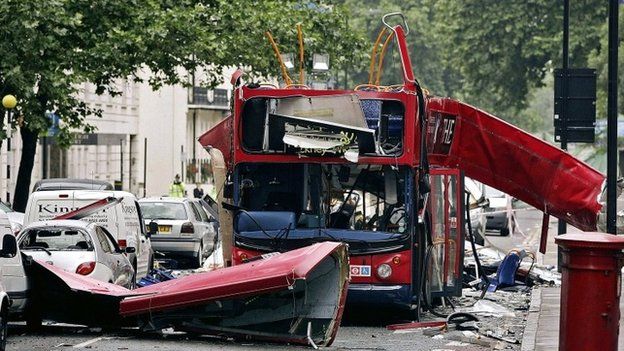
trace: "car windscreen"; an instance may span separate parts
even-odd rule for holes
[[[143,214],[144,219],[149,220],[187,220],[188,216],[185,207],[182,203],[164,202],[141,202],[140,204],[141,210]]]
[[[47,227],[43,228],[34,228],[28,229],[20,235],[19,247],[25,250],[32,249],[63,250],[93,251],[93,246],[89,235],[85,232],[76,228],[66,227]]]

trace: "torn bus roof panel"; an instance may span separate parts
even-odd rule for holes
[[[487,113],[469,105],[447,98],[430,98],[428,102],[429,115],[428,128],[428,141],[429,159],[432,165],[461,168],[467,176],[505,192],[547,213],[562,219],[580,229],[587,231],[595,230],[597,217],[602,205],[598,202],[605,176],[596,170],[566,152],[535,137]]]
[[[231,158],[233,150],[232,142],[233,136],[233,119],[232,115],[229,115],[199,137],[198,141],[204,148],[213,147],[220,150],[223,155],[225,163],[230,168],[232,160]]]
[[[317,344],[328,345],[335,336],[342,314],[348,281],[348,262],[345,244],[325,242],[241,265],[194,275],[141,288],[136,291],[150,294],[124,299],[120,305],[120,314],[125,317],[134,316],[151,328],[157,329],[172,326],[176,329],[211,334],[242,336],[276,341],[308,344],[311,340]]]
[[[324,242],[241,265],[193,275],[133,290],[127,289],[61,270],[43,262],[34,262],[29,269],[37,291],[35,305],[41,306],[43,316],[52,320],[90,325],[135,325],[147,330],[154,330],[170,327],[180,330],[291,343],[329,345],[336,335],[344,308],[348,284],[348,262],[346,245],[341,243]]]

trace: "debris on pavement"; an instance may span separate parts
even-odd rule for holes
[[[162,282],[174,279],[176,279],[171,270],[166,270],[162,268],[156,268],[149,271],[147,275],[141,278],[137,284],[138,287],[143,287]]]

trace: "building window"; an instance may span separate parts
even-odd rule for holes
[[[195,105],[216,106],[229,106],[229,91],[226,89],[219,89],[209,90],[208,88],[200,87],[193,87],[193,94],[191,104]]]

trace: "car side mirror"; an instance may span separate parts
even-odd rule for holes
[[[126,247],[125,249],[125,253],[131,254],[136,252],[136,248],[134,247]]]
[[[17,253],[17,242],[15,236],[11,233],[7,234],[5,234],[2,241],[2,248],[0,251],[0,257],[6,258],[10,258],[14,257]]]
[[[158,231],[158,225],[156,222],[152,221],[148,224],[148,233],[150,236],[157,233]]]

